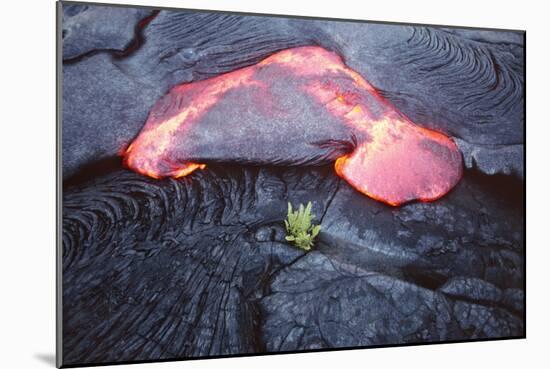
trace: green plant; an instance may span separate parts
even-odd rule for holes
[[[310,201],[304,209],[304,204],[300,204],[298,211],[293,211],[292,205],[289,201],[288,206],[287,219],[284,221],[285,223],[287,233],[286,240],[293,243],[297,247],[306,251],[310,250],[314,244],[314,240],[321,230],[321,225],[312,225],[311,220],[316,216],[311,214],[312,203]]]

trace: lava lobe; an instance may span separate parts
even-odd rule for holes
[[[359,74],[346,66],[337,54],[315,46],[288,49],[275,53],[257,64],[205,80],[174,86],[153,108],[141,132],[125,151],[124,162],[129,169],[154,178],[183,177],[198,169],[204,169],[207,162],[227,162],[262,165],[318,165],[334,161],[336,173],[362,194],[396,207],[411,200],[432,201],[444,195],[460,180],[462,173],[462,157],[455,143],[445,135],[414,124],[387,101]]]

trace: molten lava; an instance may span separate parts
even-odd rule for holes
[[[202,81],[176,86],[154,106],[143,129],[125,152],[124,162],[127,167],[154,178],[182,177],[206,166],[200,162],[213,161],[234,161],[260,164],[283,163],[299,164],[310,160],[335,160],[335,172],[356,189],[374,199],[396,206],[412,200],[430,201],[441,197],[458,182],[462,174],[462,157],[455,143],[445,135],[415,125],[378,94],[376,90],[360,75],[346,66],[338,55],[319,47],[299,47],[278,52],[255,65]],[[354,149],[343,152],[328,149],[326,145],[317,145],[319,141],[331,142],[346,141]]]

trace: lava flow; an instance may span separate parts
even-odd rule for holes
[[[359,74],[346,66],[338,55],[322,48],[313,46],[289,49],[276,53],[257,64],[206,80],[176,86],[153,107],[143,129],[124,154],[124,162],[127,167],[154,178],[181,177],[206,167],[204,162],[217,161],[283,165],[320,164],[324,161],[335,161],[335,172],[361,193],[390,205],[396,206],[413,200],[430,201],[442,197],[460,180],[462,173],[462,157],[455,143],[445,135],[414,124],[387,101]],[[325,144],[318,143],[347,142],[348,151]]]

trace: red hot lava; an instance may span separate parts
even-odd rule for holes
[[[346,66],[338,55],[319,47],[299,47],[278,52],[257,64],[206,80],[176,86],[162,99],[153,108],[143,129],[124,154],[125,166],[152,178],[183,177],[198,169],[205,169],[205,164],[196,163],[194,158],[208,160],[208,154],[197,155],[191,148],[201,137],[197,134],[206,120],[205,115],[223,100],[239,91],[252,88],[258,93],[250,101],[276,107],[279,101],[269,92],[275,82],[264,76],[272,70],[274,75],[290,79],[300,86],[298,93],[306,96],[334,118],[329,122],[339,125],[359,140],[351,153],[336,158],[335,172],[361,193],[390,205],[396,206],[412,200],[431,201],[443,196],[460,180],[462,173],[462,157],[455,143],[443,134],[415,125],[387,101],[359,74]],[[270,116],[269,109],[263,109],[263,118],[256,121],[255,134],[249,134],[250,128],[238,129],[223,126],[224,122],[216,122],[222,130],[227,129],[232,138],[231,144],[235,144],[235,134],[240,145],[254,145],[255,136],[261,135],[262,125]],[[261,163],[262,159],[238,156],[238,151],[228,147],[226,161],[239,160]],[[326,132],[332,132],[333,128],[328,127]],[[269,163],[267,156],[263,162]]]

